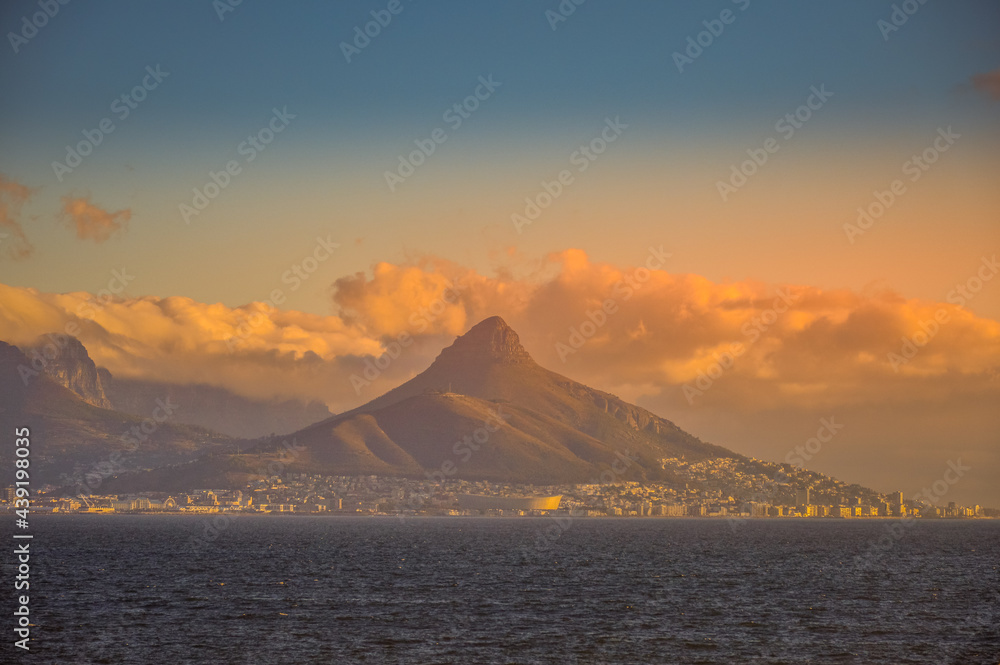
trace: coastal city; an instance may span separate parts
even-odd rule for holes
[[[609,470],[593,483],[540,486],[430,477],[422,479],[370,476],[329,476],[289,473],[262,478],[241,489],[208,488],[176,493],[142,492],[125,495],[77,494],[71,496],[54,490],[33,499],[32,512],[75,513],[256,513],[365,515],[536,516],[561,513],[587,517],[894,518],[998,518],[997,509],[960,505],[929,492],[907,499],[901,491],[883,495],[806,470],[757,460],[725,458],[689,463],[677,458],[660,460],[672,482],[631,482]],[[12,487],[5,490],[0,502],[11,510],[15,493]]]

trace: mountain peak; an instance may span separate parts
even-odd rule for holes
[[[476,331],[488,331],[492,332],[509,331],[516,336],[516,332],[506,323],[502,317],[498,316],[491,316],[481,321],[475,325],[461,337],[469,336]]]
[[[533,360],[521,344],[517,334],[500,316],[492,316],[478,323],[463,335],[459,336],[452,345],[442,350],[438,359],[445,362],[476,363],[485,361],[502,364],[534,364]]]
[[[76,337],[54,333],[37,337],[33,344],[22,348],[25,354],[35,359],[39,358],[44,361],[45,373],[57,382],[75,393],[88,404],[109,410],[112,406],[106,394],[99,371],[84,345]]]

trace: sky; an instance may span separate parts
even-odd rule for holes
[[[7,1],[0,10],[0,59],[0,338],[19,343],[75,322],[95,361],[118,374],[222,385],[242,394],[320,399],[336,412],[363,403],[425,368],[442,347],[482,318],[498,313],[518,330],[528,350],[546,367],[645,406],[703,438],[749,455],[781,461],[831,416],[846,424],[806,466],[880,489],[913,493],[939,480],[955,459],[972,466],[946,499],[1000,506],[1000,418],[996,414],[1000,360],[1000,285],[995,258],[1000,242],[1000,7],[992,2],[775,2],[719,0],[699,3],[497,2],[124,2],[49,4]],[[367,385],[352,379],[380,356],[385,366]],[[394,352],[401,333],[415,342]]]

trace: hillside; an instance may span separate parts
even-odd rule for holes
[[[0,430],[12,433],[15,428],[29,427],[31,432],[31,483],[37,488],[46,483],[63,484],[69,480],[77,482],[88,473],[125,470],[150,468],[193,459],[210,452],[228,450],[233,440],[204,428],[176,424],[172,417],[179,411],[170,404],[148,413],[145,418],[94,406],[43,372],[34,372],[29,358],[16,347],[0,342]],[[12,468],[13,446],[0,447],[0,463]]]

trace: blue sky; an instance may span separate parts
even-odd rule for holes
[[[885,279],[920,296],[934,296],[935,283],[894,269],[856,277],[845,269],[860,253],[837,257],[839,267],[820,270],[813,260],[749,262],[721,251],[707,257],[693,250],[725,235],[757,234],[766,211],[704,210],[715,196],[713,185],[743,153],[773,134],[774,121],[803,102],[812,86],[825,85],[836,94],[829,108],[781,158],[790,175],[822,182],[841,177],[830,164],[851,163],[850,170],[881,166],[886,179],[908,151],[922,149],[937,127],[956,123],[966,132],[963,169],[980,174],[1000,146],[996,102],[970,89],[970,76],[994,70],[1000,62],[1000,8],[993,2],[926,3],[886,40],[876,22],[891,18],[891,2],[584,3],[553,31],[545,11],[558,11],[559,2],[401,2],[402,11],[348,64],[340,46],[388,2],[246,2],[222,15],[208,2],[67,4],[15,54],[7,43],[0,82],[9,93],[0,113],[0,173],[37,191],[25,207],[37,252],[29,262],[0,262],[0,279],[55,291],[96,288],[110,264],[141,261],[148,268],[134,287],[142,293],[177,294],[238,304],[258,298],[273,274],[301,254],[318,232],[330,232],[351,246],[336,267],[346,273],[417,253],[433,254],[486,270],[497,251],[512,246],[531,258],[576,245],[605,260],[629,261],[635,245],[659,239],[692,246],[679,267],[718,279],[751,277],[855,287]],[[540,183],[563,167],[574,146],[590,139],[608,116],[628,122],[630,131],[601,164],[600,182],[645,210],[613,224],[636,236],[636,243],[607,242],[607,220],[578,218],[573,231],[540,224],[526,236],[512,234],[507,220]],[[176,208],[235,154],[238,143],[264,126],[276,106],[296,115],[293,125],[191,227],[183,225]],[[394,194],[385,189],[384,172],[441,123],[442,112],[474,91],[478,77],[489,74],[502,84],[425,167]],[[63,183],[56,180],[51,164],[110,112],[110,102],[139,83],[150,64],[170,74]],[[99,245],[81,247],[55,219],[61,196],[87,194],[103,209],[132,211],[128,232]],[[672,57],[726,10],[735,19],[680,73]],[[767,231],[819,242],[807,229],[830,226],[805,212]],[[36,2],[8,2],[0,15],[4,31],[19,30],[22,17],[39,11]],[[329,309],[326,293],[317,285],[295,305],[321,314]],[[979,218],[967,221],[975,243],[995,237]],[[200,268],[183,274],[175,270],[179,255]],[[240,279],[219,280],[210,267]],[[865,200],[845,201],[843,215]]]

